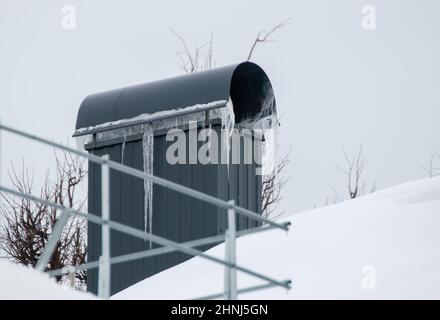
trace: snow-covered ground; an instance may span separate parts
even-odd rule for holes
[[[440,177],[413,182],[380,191],[365,197],[287,217],[292,223],[291,231],[287,234],[282,231],[275,230],[240,238],[237,243],[238,263],[280,280],[290,278],[293,282],[293,288],[288,292],[283,289],[276,288],[240,295],[244,299],[278,299],[377,298],[381,299],[414,298],[440,298],[440,191]],[[114,299],[181,299],[194,298],[223,291],[223,268],[201,258],[195,258],[145,280],[115,295]],[[94,299],[93,295],[80,292],[60,286],[47,276],[26,267],[0,260],[0,299]],[[238,287],[256,285],[262,282],[238,272]],[[208,251],[212,255],[223,257],[224,246],[220,245]],[[367,279],[370,285],[364,286]]]
[[[278,279],[290,278],[294,284],[290,291],[276,288],[240,295],[244,299],[337,299],[341,298],[358,299],[440,298],[440,177],[412,182],[387,189],[364,197],[339,204],[309,211],[287,217],[293,224],[289,233],[276,230],[239,238],[237,243],[238,257],[237,263]],[[113,299],[181,299],[194,298],[223,291],[223,267],[200,258],[195,258],[145,280],[115,295]],[[238,273],[238,286],[243,287],[262,283],[242,273]],[[224,245],[210,249],[208,253],[220,257],[224,256]]]
[[[84,299],[95,299],[96,297],[89,293],[85,293],[61,286],[48,276],[39,272],[24,266],[12,263],[4,260],[0,260],[0,300],[16,299],[43,300],[51,300]]]

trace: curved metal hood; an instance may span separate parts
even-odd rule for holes
[[[261,112],[268,95],[273,96],[273,90],[269,79],[264,71],[256,64],[249,62],[244,62],[239,64],[217,68],[205,71],[132,86],[100,93],[93,94],[85,98],[79,109],[76,125],[76,130],[126,119],[130,119],[143,114],[151,114],[161,111],[183,108],[196,105],[231,99],[233,103],[236,122],[240,122]],[[272,110],[275,111],[275,101]]]

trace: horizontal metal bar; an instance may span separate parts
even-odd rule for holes
[[[118,256],[110,258],[110,264],[117,264],[150,257],[177,251],[176,249],[167,247],[162,247],[150,250],[137,252]],[[197,247],[214,243],[224,241],[225,237],[224,233],[219,235],[213,236],[180,243],[190,247]],[[259,227],[242,230],[237,232],[237,236],[243,236],[259,232],[262,232],[275,229],[271,226],[262,226],[264,227]],[[95,261],[73,266],[76,271],[81,271],[87,269],[89,270],[99,267],[99,261]],[[63,268],[61,268],[45,272],[51,276],[57,276],[61,275],[65,273]]]
[[[244,288],[240,289],[237,289],[237,294],[249,293],[250,292],[271,288],[277,286],[271,283],[267,283],[267,284],[258,285]],[[224,297],[224,293],[216,293],[218,294],[214,294],[202,297],[196,298],[190,300],[207,300],[216,299]],[[286,285],[292,286],[291,285],[291,281],[289,280],[285,280]]]
[[[188,114],[207,111],[220,108],[226,106],[227,102],[226,100],[224,100],[213,103],[207,107],[198,109],[189,109],[184,108],[176,110],[171,114],[161,115],[160,114],[155,116],[152,114],[150,118],[132,120],[128,119],[122,123],[118,123],[114,125],[99,127],[99,124],[96,128],[88,130],[84,130],[78,129],[73,135],[73,137],[76,137],[84,135],[93,134],[101,132],[110,131],[116,129],[120,129],[141,124],[165,119],[172,118],[179,116],[183,116]]]
[[[231,264],[223,260],[200,251],[184,245],[153,234],[149,234],[135,228],[114,221],[103,219],[100,217],[91,213],[84,213],[52,202],[29,194],[25,194],[2,186],[0,186],[0,191],[1,191],[21,197],[62,210],[68,210],[68,212],[84,218],[96,224],[107,225],[112,229],[116,230],[123,233],[128,234],[143,240],[147,240],[161,245],[174,248],[179,251],[192,256],[199,256],[206,259],[228,267],[234,268],[242,272],[263,280],[288,289],[285,284],[276,280],[253,271],[249,269],[235,264]]]
[[[49,145],[56,148],[81,156],[88,159],[93,162],[100,164],[106,164],[113,169],[141,179],[146,179],[152,181],[156,184],[164,187],[187,195],[212,204],[225,209],[229,209],[231,206],[228,202],[207,194],[187,187],[179,184],[144,172],[128,166],[126,166],[114,161],[104,159],[101,157],[74,149],[68,147],[28,133],[6,126],[0,123],[0,128],[14,134]],[[288,231],[290,222],[280,223],[275,222],[247,209],[234,205],[233,208],[242,215],[258,221],[263,222],[278,228]]]

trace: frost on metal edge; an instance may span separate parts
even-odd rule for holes
[[[93,126],[85,127],[76,130],[75,134],[78,135],[86,134],[91,131],[111,129],[113,127],[128,124],[131,122],[144,121],[154,121],[159,119],[163,117],[171,116],[173,118],[178,115],[179,112],[185,112],[196,111],[198,110],[203,111],[206,109],[214,108],[217,106],[221,107],[221,106],[226,104],[228,102],[225,100],[219,100],[204,104],[198,104],[182,108],[171,108],[167,110],[160,111],[153,113],[146,113],[127,119],[123,119],[115,121],[105,123]]]

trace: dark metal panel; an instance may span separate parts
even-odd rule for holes
[[[101,211],[100,204],[95,200],[96,194],[100,194],[100,184],[97,183],[99,177],[97,176],[99,171],[100,166],[92,162],[88,162],[88,211],[98,215]],[[87,255],[88,261],[97,261],[99,257],[101,248],[99,240],[101,236],[101,228],[96,224],[88,223],[88,227],[87,231],[88,237],[88,251]],[[98,273],[97,269],[88,270],[87,283],[88,291],[97,292],[97,285]]]
[[[166,151],[171,142],[166,141],[165,134],[154,138],[154,157],[153,170],[156,175],[218,197],[225,200],[235,199],[238,204],[253,210],[258,209],[261,198],[257,184],[260,180],[255,175],[255,165],[230,165],[229,177],[226,164],[212,165],[189,164],[181,165],[170,165],[166,159]],[[224,232],[227,226],[225,210],[204,202],[155,185],[153,191],[153,233],[180,242],[202,238]],[[144,186],[142,180],[111,170],[111,219],[144,230]],[[175,252],[159,256],[113,265],[111,271],[111,292],[115,293],[131,285],[163,270],[189,259],[187,255]],[[115,231],[111,231],[111,256],[115,256],[149,249],[149,243]],[[91,212],[100,215],[101,211],[100,194],[101,194],[100,165],[89,164],[89,207]],[[124,154],[124,164],[138,169],[143,170],[143,161],[142,140],[126,142]],[[89,224],[88,234],[89,238],[89,261],[98,260],[101,250],[101,227]],[[120,144],[109,145],[90,150],[97,155],[110,154],[111,159],[120,162],[122,145]],[[98,274],[96,269],[89,272],[88,281],[88,290],[97,293]],[[237,218],[240,230],[253,224],[246,218]],[[220,125],[212,127],[219,132]],[[204,251],[213,245],[201,247]],[[157,247],[154,243],[153,248]]]
[[[125,197],[130,200],[133,205],[133,211],[124,213],[124,214],[132,217],[133,221],[133,227],[143,230],[144,228],[144,184],[143,180],[137,178],[131,177],[132,181],[133,191]],[[127,286],[142,280],[148,275],[154,274],[155,270],[156,258],[152,257],[123,264],[135,264],[135,270],[129,282],[124,278],[120,279],[121,283],[121,290]],[[128,161],[132,161],[128,165],[138,169],[143,170],[143,162],[142,141],[140,140],[127,143],[126,148],[130,151],[124,155],[124,163],[126,156]],[[130,248],[125,248],[126,253],[131,252],[136,252],[149,249],[149,242],[138,239],[132,239],[134,245],[134,251]],[[132,160],[129,160],[130,155]]]
[[[247,208],[253,211],[261,214],[262,189],[261,188],[262,176],[257,173],[257,165],[254,161],[253,163],[245,166],[247,167],[242,169],[247,171],[247,182],[246,182],[248,194],[248,199]],[[247,227],[251,228],[261,225],[260,222],[248,219],[247,223]],[[255,136],[250,137],[252,142],[251,145],[255,147],[255,143],[256,139]],[[254,152],[254,150],[251,151]]]
[[[154,213],[158,213],[153,215],[153,233],[166,237],[170,237],[168,235],[171,229],[168,224],[169,216],[169,209],[170,201],[173,201],[173,195],[167,193],[165,189],[159,186],[153,186],[153,209]],[[154,148],[155,152],[154,156],[153,171],[157,176],[160,171],[161,163],[160,164],[161,159],[160,155],[165,152],[165,148],[164,141],[156,137],[154,142],[155,144]],[[170,255],[160,255],[155,260],[155,267],[163,265],[164,266],[169,265]],[[157,204],[159,203],[163,204],[162,209],[159,213]]]
[[[238,204],[243,207],[247,207],[248,201],[248,194],[247,190],[249,186],[247,184],[247,166],[244,161],[245,157],[244,152],[244,143],[240,143],[240,161],[241,165],[238,169]],[[237,225],[239,229],[244,229],[247,218],[239,215],[237,219]]]

